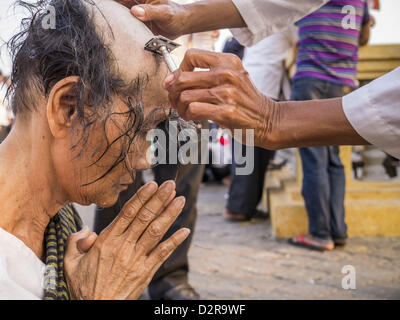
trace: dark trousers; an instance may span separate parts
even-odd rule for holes
[[[239,165],[235,163],[234,157],[233,156],[232,173],[232,179],[229,191],[229,197],[226,208],[234,213],[243,214],[250,218],[252,217],[261,198],[264,184],[264,178],[270,160],[274,158],[275,151],[254,147],[254,169],[252,173],[248,175],[239,175],[235,174],[236,168],[244,165]],[[242,146],[242,152],[245,153],[245,146]]]
[[[304,198],[309,221],[309,232],[314,236],[325,239],[338,238],[347,238],[347,227],[345,221],[345,210],[344,206],[345,188],[345,175],[343,166],[339,156],[339,147],[335,146],[327,146],[325,147],[319,147],[299,148],[303,169],[303,179],[302,194]],[[343,96],[345,87],[339,84],[313,78],[304,78],[294,81],[292,89],[291,100],[307,100],[333,98]]]
[[[204,165],[190,165],[179,166],[179,171],[176,182],[177,186],[176,191],[178,196],[184,196],[186,199],[186,204],[184,209],[180,215],[167,232],[163,239],[165,240],[182,227],[188,228],[192,231],[189,237],[180,245],[155,274],[149,286],[149,294],[152,299],[158,299],[162,298],[165,292],[174,287],[180,284],[188,281],[188,272],[189,268],[188,261],[188,253],[191,242],[197,215],[197,210],[196,206],[198,193],[204,170]],[[94,229],[98,233],[108,226],[118,214],[126,201],[130,199],[143,184],[142,174],[139,171],[135,181],[128,189],[121,193],[118,201],[113,207],[107,208],[96,208],[95,225]],[[167,180],[175,179],[178,165],[159,165],[153,169],[155,177],[155,181],[160,185]]]

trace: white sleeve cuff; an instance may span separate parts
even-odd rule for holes
[[[353,92],[343,97],[342,102],[344,112],[348,120],[357,133],[367,141],[395,157],[400,159],[400,67],[393,71]]]
[[[231,29],[233,36],[243,45],[249,47],[253,45],[264,38],[268,36],[272,33],[269,26],[265,26],[265,11],[264,14],[258,10],[254,0],[231,0],[237,8],[247,25],[247,28],[241,28]]]
[[[245,22],[246,22],[247,28],[233,29],[231,31],[236,39],[245,46],[251,46],[261,40],[270,35],[278,32],[293,24],[303,17],[316,10],[329,0],[288,0],[232,0],[233,3],[237,8]]]

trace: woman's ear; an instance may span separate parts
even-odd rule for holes
[[[76,110],[77,104],[77,86],[80,79],[78,76],[71,76],[61,80],[55,84],[50,93],[47,104],[47,117],[50,130],[53,136],[58,139],[63,138],[67,135],[70,130],[72,121],[78,111]]]

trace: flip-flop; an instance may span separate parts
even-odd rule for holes
[[[333,238],[333,243],[334,241],[335,246],[345,246],[347,242],[347,238]]]
[[[249,220],[249,218],[248,217],[243,215],[237,214],[231,213],[233,212],[228,213],[225,211],[224,210],[223,216],[225,219],[226,220],[232,222],[244,222]]]
[[[161,299],[162,300],[200,300],[201,298],[200,296],[191,285],[187,283],[183,283],[183,284],[178,285],[167,291]]]
[[[313,250],[322,251],[326,251],[333,250],[334,248],[334,243],[328,240],[318,239],[310,235],[301,235],[301,234],[296,236],[289,239],[289,243],[293,245],[302,247],[307,248]]]

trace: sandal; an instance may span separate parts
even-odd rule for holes
[[[187,283],[184,283],[174,287],[166,292],[162,298],[161,300],[200,300],[201,298],[200,296],[191,285]]]
[[[347,238],[333,238],[333,243],[334,241],[335,246],[345,246],[347,241]]]
[[[223,214],[224,218],[229,221],[234,222],[242,222],[247,221],[250,219],[245,215],[234,213],[227,209],[226,208]]]
[[[318,238],[311,235],[301,235],[301,234],[296,236],[289,239],[289,243],[293,245],[294,245],[307,248],[313,250],[322,251],[326,251],[333,250],[334,248],[334,242],[331,240],[327,240]]]

